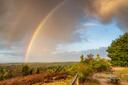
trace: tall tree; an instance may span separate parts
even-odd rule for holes
[[[108,54],[108,58],[109,56],[111,58],[111,62],[113,65],[120,66],[128,66],[128,33],[125,33],[125,34],[121,36],[117,39],[113,41],[110,47],[109,46],[107,50]]]

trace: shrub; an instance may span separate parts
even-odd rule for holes
[[[94,72],[92,67],[90,65],[86,64],[79,64],[78,71],[79,79],[81,82],[85,82],[84,81],[92,78],[93,72]]]
[[[79,64],[73,64],[71,65],[70,65],[65,68],[65,72],[69,74],[70,75],[75,75],[77,72],[77,70],[79,66]]]
[[[37,74],[41,73],[40,72],[40,68],[37,68],[36,73]]]
[[[0,68],[0,80],[5,80],[9,78],[12,78],[13,76],[11,71],[10,71],[6,68]]]
[[[29,75],[30,73],[30,71],[29,66],[25,65],[24,67],[23,65],[22,72],[23,76]]]
[[[96,55],[96,58],[93,58],[92,55],[93,57],[92,53],[90,56],[92,56],[90,57],[85,58],[85,62],[84,63],[89,65],[90,66],[95,70],[93,71],[100,72],[110,70],[111,65],[109,61],[107,59],[101,58],[99,54]]]
[[[98,72],[109,71],[111,66],[110,62],[109,61],[104,59],[101,59],[97,61],[96,59],[93,63],[93,67],[97,73]]]

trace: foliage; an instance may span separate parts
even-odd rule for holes
[[[40,72],[40,68],[37,68],[36,73],[39,74]]]
[[[84,56],[83,53],[80,57],[80,62],[84,62]]]
[[[0,71],[1,74],[0,75],[0,80],[5,80],[12,77],[13,76],[11,71],[10,71],[6,68],[2,68],[1,66]]]
[[[0,80],[5,80],[11,78],[18,77],[23,75],[23,76],[35,74],[40,74],[45,72],[48,73],[65,73],[70,75],[74,75],[77,71],[76,72],[76,67],[77,63],[75,62],[67,62],[65,63],[38,63],[37,65],[37,63],[21,64],[5,64],[0,66]]]
[[[81,63],[80,65],[79,63],[78,72],[80,82],[83,82],[88,79],[91,79],[92,76],[94,71],[93,70],[93,69],[90,65]]]
[[[91,54],[86,57],[88,58],[85,58],[84,62],[90,66],[95,70],[93,71],[99,72],[106,71],[110,69],[111,65],[109,61],[109,60],[103,58],[102,59],[98,53],[95,58],[94,58],[92,54]]]
[[[110,47],[109,46],[107,50],[108,54],[108,57],[112,58],[111,59],[111,63],[115,66],[128,66],[128,33],[125,33],[125,34],[121,36],[117,39],[113,41]]]
[[[65,72],[70,75],[75,75],[77,72],[77,70],[79,66],[79,64],[73,64],[65,67]]]
[[[92,57],[95,55],[91,54],[88,54],[86,59],[85,60],[85,61],[89,61],[89,62],[95,59]]]
[[[52,73],[61,72],[63,70],[63,66],[57,65],[53,66],[51,66],[46,69],[47,71]]]
[[[82,58],[80,55],[80,60],[81,58],[85,60],[81,61],[80,62],[80,63],[77,69],[78,69],[78,71],[80,82],[83,82],[89,79],[89,80],[92,79],[92,76],[94,72],[101,72],[106,71],[110,69],[111,65],[109,61],[103,58],[102,59],[98,53],[94,59],[93,55],[94,56],[93,54],[88,54],[90,55],[86,55],[88,56],[84,58],[84,55]]]
[[[109,61],[105,59],[100,57],[100,55],[97,55],[95,59],[94,61],[93,59],[93,64],[92,62],[93,68],[94,68],[96,72],[101,72],[110,70],[111,65]]]
[[[30,70],[29,66],[25,65],[26,66],[23,66],[22,70],[22,74],[25,76],[30,74],[31,72],[32,74],[32,70]]]

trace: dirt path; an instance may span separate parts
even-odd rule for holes
[[[108,84],[107,75],[101,74],[96,74],[92,77],[95,79],[99,81],[100,83],[100,85],[111,85],[109,84]]]
[[[116,84],[112,84],[108,82],[108,77],[111,75],[109,74],[102,73],[98,73],[96,74],[92,77],[100,82],[100,85],[114,85]],[[122,81],[120,81],[120,85],[128,85],[128,82]]]
[[[121,85],[128,85],[128,82],[121,81]]]
[[[98,78],[97,80],[99,81],[101,85],[111,85],[109,84],[108,84],[106,79],[104,79]]]

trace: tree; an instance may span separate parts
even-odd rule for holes
[[[107,50],[108,54],[108,57],[112,58],[111,59],[111,63],[116,66],[128,66],[128,33],[125,33],[125,34],[121,36],[117,39],[113,41],[110,47],[109,46]]]
[[[29,66],[25,65],[26,66],[23,66],[22,70],[22,74],[25,76],[30,74],[30,71]]]
[[[83,53],[80,57],[80,62],[84,62],[84,56]]]
[[[96,59],[94,60],[99,61],[101,58],[99,54],[98,53],[96,56]]]
[[[87,57],[88,59],[92,60],[94,55],[92,54],[88,54]]]
[[[33,70],[33,68],[29,70],[29,74],[32,75],[33,73],[34,68]]]
[[[36,73],[39,74],[40,72],[40,68],[37,68]]]
[[[86,58],[85,57],[85,62],[88,63],[92,63],[94,60],[94,55],[92,54],[88,54]]]

